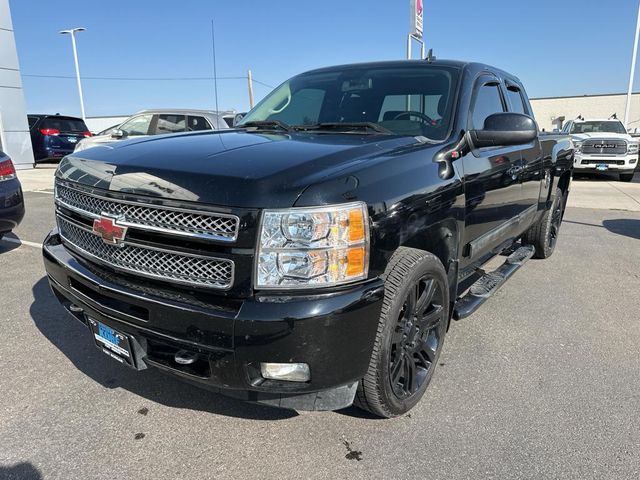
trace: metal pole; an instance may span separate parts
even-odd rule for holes
[[[213,55],[213,67],[214,85],[215,105],[216,113],[219,113],[218,97],[217,80],[216,57],[215,43],[214,26],[213,18],[211,21],[212,49]]]
[[[632,57],[631,69],[628,89],[626,106],[625,111],[624,122],[625,128],[628,128],[631,104],[633,84],[635,73],[635,69],[636,65],[637,57],[638,44],[640,35],[640,3],[639,3],[634,45]]]
[[[82,88],[81,84],[79,66],[77,52],[75,37],[75,31],[72,30],[71,33],[72,46],[75,66],[77,85],[79,93],[81,111],[81,115],[84,121],[86,119]]]
[[[251,110],[254,106],[253,91],[253,87],[252,74],[251,70],[248,70],[247,78],[248,82],[249,103],[249,104]]]
[[[413,35],[409,34],[407,40],[407,59],[411,59],[412,53],[412,36]]]

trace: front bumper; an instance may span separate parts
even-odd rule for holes
[[[20,223],[23,218],[25,213],[23,195],[18,178],[0,182],[0,233],[5,233],[11,231]]]
[[[613,156],[600,156],[576,154],[574,161],[574,170],[585,173],[601,173],[609,171],[619,173],[629,173],[635,170],[638,164],[638,154]]]
[[[99,269],[94,265],[72,255],[62,246],[55,230],[45,240],[43,249],[44,263],[53,292],[65,308],[76,318],[86,324],[90,317],[128,335],[132,339],[136,368],[141,369],[153,366],[221,393],[246,400],[283,407],[305,410],[335,410],[352,404],[357,383],[366,373],[372,350],[384,293],[384,283],[377,279],[336,292],[324,294],[258,295],[246,299],[226,300],[213,296],[208,299],[193,292],[169,289],[128,276]],[[264,380],[260,374],[260,362],[288,363],[301,362],[310,365],[311,381],[304,383]],[[181,349],[197,354],[198,361],[187,367],[175,362],[174,356]]]

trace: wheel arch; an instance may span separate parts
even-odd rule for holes
[[[450,309],[449,307],[449,321],[450,321],[457,293],[458,280],[458,258],[460,241],[458,223],[454,218],[449,218],[431,225],[427,228],[421,229],[411,236],[404,239],[398,246],[398,248],[405,247],[423,250],[432,254],[438,258],[444,267],[448,280]]]

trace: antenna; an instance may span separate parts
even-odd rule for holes
[[[431,47],[428,52],[427,56],[425,60],[429,63],[431,63],[436,60],[436,58],[433,54],[433,50]]]
[[[617,120],[618,119],[617,117],[617,113],[612,114],[609,118],[610,120],[613,119]]]
[[[216,59],[215,40],[214,23],[212,18],[211,23],[212,46],[213,60],[213,75],[214,85],[215,105],[216,113],[219,113],[218,101],[217,78]]]

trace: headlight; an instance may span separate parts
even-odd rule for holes
[[[267,210],[263,213],[258,250],[255,281],[257,289],[295,289],[339,285],[367,278],[369,254],[369,227],[366,203],[357,202],[332,206],[309,208],[295,208],[283,210]]]
[[[581,153],[582,149],[582,141],[574,141],[573,144],[574,144],[575,152],[576,153]]]
[[[635,154],[639,152],[639,144],[637,143],[629,143],[628,146],[628,153],[631,154]]]

